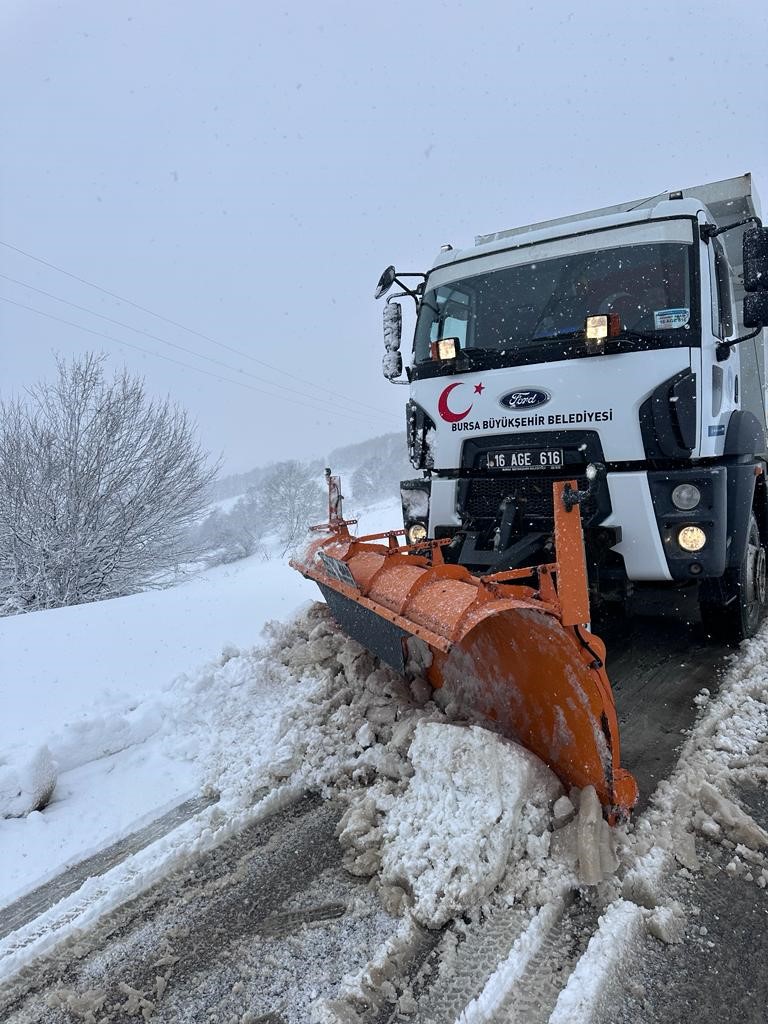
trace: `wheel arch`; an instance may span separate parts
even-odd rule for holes
[[[763,461],[761,464],[762,472],[756,478],[753,499],[753,508],[758,524],[762,541],[768,546],[768,480],[766,477],[766,465]]]
[[[731,464],[727,468],[727,567],[737,568],[741,565],[747,546],[751,514],[754,510],[763,539],[768,536],[768,501],[765,483],[765,462],[755,460],[748,463]],[[762,474],[757,472],[762,467]]]

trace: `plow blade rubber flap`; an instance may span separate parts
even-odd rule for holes
[[[593,785],[610,818],[628,813],[638,798],[635,779],[620,767],[619,731],[611,688],[604,668],[605,650],[601,641],[587,630],[588,602],[579,509],[566,510],[561,498],[565,484],[555,484],[556,538],[557,563],[478,578],[463,566],[443,564],[438,544],[416,550],[398,547],[395,533],[354,539],[342,521],[332,526],[331,534],[312,542],[304,556],[291,564],[319,585],[333,616],[346,633],[400,672],[406,671],[411,636],[429,648],[428,666],[423,671],[433,687],[442,688],[460,708],[485,716],[497,730],[521,743],[547,763],[567,787]]]

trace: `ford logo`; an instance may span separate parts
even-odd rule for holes
[[[544,404],[551,400],[551,394],[545,390],[539,389],[527,389],[525,390],[517,390],[506,394],[500,397],[499,401],[502,406],[510,409],[533,408]]]

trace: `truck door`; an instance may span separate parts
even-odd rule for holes
[[[717,352],[718,344],[732,336],[735,328],[731,282],[731,271],[722,241],[715,236],[708,244],[702,243],[702,342],[700,351],[701,363],[699,394],[700,426],[700,457],[722,456],[728,424],[732,412],[741,407],[741,355],[738,347],[730,350],[728,357],[718,359]]]

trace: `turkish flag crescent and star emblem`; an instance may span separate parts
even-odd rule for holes
[[[472,409],[472,402],[464,409],[460,411],[455,411],[449,405],[449,398],[456,389],[464,386],[464,382],[455,382],[448,385],[441,393],[438,400],[438,412],[440,416],[444,421],[452,423],[462,421],[468,416]],[[483,383],[474,384],[474,393],[481,396],[484,389]]]

